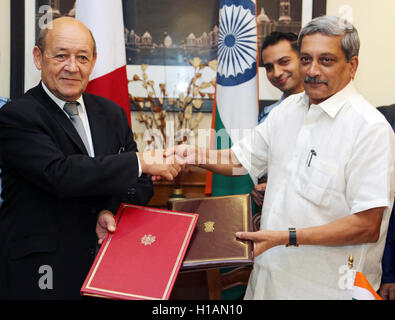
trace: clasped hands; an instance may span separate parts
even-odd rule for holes
[[[187,145],[181,145],[169,148],[165,150],[159,150],[159,149],[142,152],[137,153],[143,173],[150,175],[154,181],[159,180],[163,178],[167,180],[172,181],[179,173],[183,169],[189,164],[195,164],[192,154],[194,155],[198,147]]]

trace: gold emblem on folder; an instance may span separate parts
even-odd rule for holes
[[[145,245],[145,246],[150,245],[152,245],[153,242],[155,242],[156,238],[157,237],[150,234],[148,235],[144,235],[141,239],[141,243]]]
[[[214,232],[214,226],[215,222],[211,221],[208,221],[204,223],[205,228],[204,231],[207,232]]]

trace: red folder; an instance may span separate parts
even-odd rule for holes
[[[108,234],[98,253],[81,290],[81,294],[116,299],[168,299],[172,289],[198,218],[197,214],[169,211],[126,204],[122,204],[116,215],[117,228],[113,234]]]

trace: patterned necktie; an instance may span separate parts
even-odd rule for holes
[[[76,129],[80,136],[84,144],[87,151],[89,150],[89,145],[86,133],[81,119],[79,115],[78,108],[79,103],[77,102],[66,102],[64,107],[64,111],[69,115],[72,123]]]

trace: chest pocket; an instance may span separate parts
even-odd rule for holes
[[[333,182],[338,169],[338,165],[326,161],[315,155],[311,160],[309,166],[307,162],[300,163],[299,172],[296,178],[296,188],[298,193],[303,197],[316,205],[325,207],[329,205],[330,186]]]

